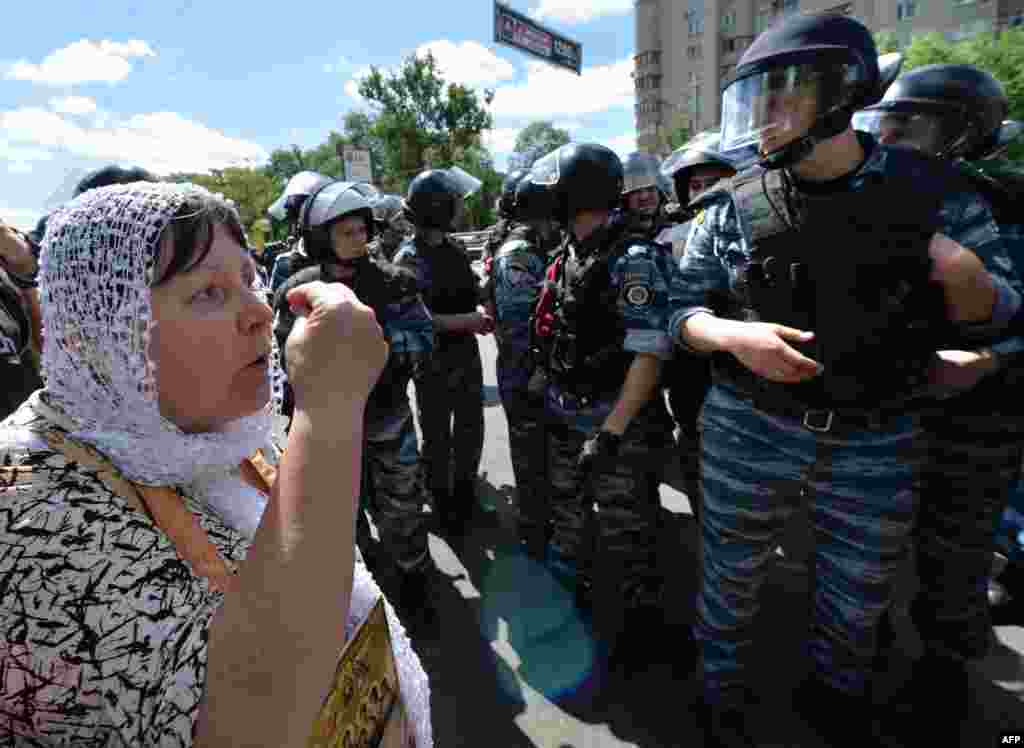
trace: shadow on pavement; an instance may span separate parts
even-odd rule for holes
[[[699,688],[695,671],[675,672],[669,662],[676,639],[656,643],[665,653],[652,658],[653,664],[627,677],[617,672],[599,681],[594,679],[594,642],[588,621],[577,612],[570,595],[545,567],[523,554],[516,539],[514,487],[479,481],[480,508],[461,537],[431,536],[431,552],[440,573],[432,595],[440,617],[437,624],[412,630],[413,640],[431,679],[435,743],[440,748],[463,746],[541,746],[545,748],[611,748],[624,745],[660,748],[702,745],[694,710]],[[762,591],[757,640],[751,664],[751,680],[761,701],[751,723],[762,746],[782,748],[819,748],[821,741],[793,712],[792,691],[810,669],[803,647],[808,629],[810,575],[801,563],[806,551],[799,543],[807,534],[796,529],[784,562],[776,565]],[[989,746],[998,732],[1022,728],[1022,697],[992,681],[1024,682],[1024,662],[1016,650],[1000,644],[973,676],[975,705],[973,721],[964,725],[961,746]],[[680,627],[691,625],[697,582],[697,529],[692,516],[663,510],[661,539],[667,583],[666,621]],[[897,646],[882,691],[896,694],[917,648],[907,619],[896,622]],[[380,579],[389,597],[396,593],[390,580]]]

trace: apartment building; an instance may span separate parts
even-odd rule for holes
[[[891,32],[901,44],[908,44],[913,34],[938,31],[953,39],[1024,23],[1024,0],[849,0],[837,4],[836,0],[634,0],[636,54],[634,59],[635,119],[639,150],[667,154],[666,135],[681,126],[693,133],[719,124],[722,81],[731,76],[741,55],[759,33],[781,15],[796,12],[831,12],[852,15],[873,31]]]

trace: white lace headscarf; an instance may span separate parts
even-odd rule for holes
[[[195,486],[201,500],[245,459],[256,449],[267,445],[279,406],[283,379],[276,341],[268,364],[272,387],[271,401],[257,413],[235,420],[216,432],[186,433],[160,414],[154,363],[148,350],[155,323],[152,314],[150,286],[157,270],[161,239],[175,214],[190,197],[224,200],[195,185],[139,182],[90,190],[51,214],[41,254],[39,281],[45,334],[42,361],[46,399],[76,424],[72,435],[95,446],[113,461],[126,477],[141,484]],[[251,536],[263,510],[263,501],[258,506],[241,510],[241,516],[224,518]],[[194,361],[196,385],[202,387],[204,361]],[[250,497],[237,497],[227,504],[250,504]]]

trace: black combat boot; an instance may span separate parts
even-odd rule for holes
[[[792,696],[794,709],[823,741],[822,748],[886,748],[901,745],[890,736],[884,736],[879,727],[878,719],[869,697],[865,694],[848,694],[814,676],[809,676],[799,685]]]
[[[731,702],[719,705],[709,704],[703,701],[698,704],[698,723],[704,734],[703,748],[757,748],[758,743],[753,737],[749,722],[749,699],[745,699],[742,703]]]

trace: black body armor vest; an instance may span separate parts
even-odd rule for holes
[[[577,396],[592,398],[618,394],[634,355],[623,350],[625,328],[617,309],[616,293],[611,285],[610,260],[625,250],[629,243],[621,233],[621,228],[611,227],[599,248],[586,255],[573,257],[567,252],[561,265],[559,276],[555,278],[555,317],[554,338],[550,351],[548,371],[551,378],[563,388]]]
[[[416,240],[417,252],[429,263],[432,280],[432,287],[427,295],[426,302],[432,313],[445,315],[470,313],[475,311],[478,303],[478,281],[472,269],[468,255],[464,249],[446,236],[444,243],[436,247],[431,247],[421,240]]]
[[[823,374],[796,385],[775,383],[755,375],[729,354],[715,354],[716,376],[753,395],[776,396],[814,408],[852,408],[872,410],[905,402],[923,389],[927,367],[948,331],[942,289],[930,282],[929,244],[939,227],[941,205],[955,175],[941,165],[908,151],[890,149],[891,173],[870,175],[860,189],[816,195],[799,192],[786,184],[782,171],[765,171],[757,167],[737,175],[729,183],[741,230],[752,253],[731,292],[725,315],[736,319],[777,323],[816,333],[812,342],[791,345],[824,366]]]

